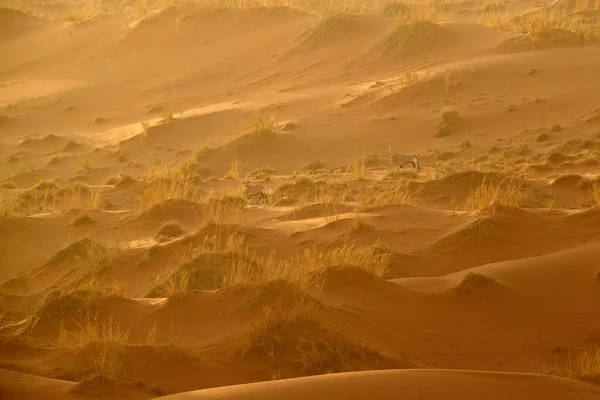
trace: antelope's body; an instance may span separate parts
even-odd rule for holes
[[[411,164],[416,172],[420,172],[420,167],[419,158],[415,155],[403,155],[392,151],[391,146],[389,146],[390,162],[397,165],[399,168],[403,168],[406,164]]]
[[[268,202],[268,199],[265,186],[260,185],[250,185],[246,178],[243,181],[247,198],[249,200],[254,197],[258,197],[261,201]]]

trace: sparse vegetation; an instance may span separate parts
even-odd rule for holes
[[[444,30],[443,28],[433,22],[425,20],[418,20],[420,21],[408,23],[403,22],[391,33],[379,42],[378,46],[380,51],[384,54],[397,53],[402,51],[413,45],[419,44],[423,41],[430,40],[442,34]]]
[[[573,379],[594,380],[600,377],[600,347],[592,346],[581,352],[573,359],[570,351],[566,364],[561,365],[557,362],[554,367],[550,369],[545,368],[541,371],[545,374]]]
[[[456,288],[457,291],[463,292],[475,290],[479,288],[488,287],[495,287],[500,284],[492,277],[488,275],[482,273],[474,272],[470,272],[464,276],[460,283]]]
[[[168,221],[162,225],[158,232],[156,237],[157,241],[163,241],[171,239],[180,236],[184,232],[180,224],[176,221]]]
[[[243,358],[259,358],[273,360],[280,375],[292,374],[292,376],[393,368],[406,368],[411,365],[407,357],[401,361],[394,360],[357,342],[350,340],[342,334],[322,326],[310,312],[304,310],[290,314],[282,314],[266,310],[262,319],[256,323],[252,327],[246,334],[238,353]]]
[[[505,369],[549,357],[527,332],[544,326],[544,343],[579,346],[572,359],[556,347],[557,364],[541,372],[573,379],[600,380],[600,350],[585,343],[598,329],[591,302],[600,286],[600,267],[589,260],[600,237],[597,227],[600,210],[600,109],[593,99],[595,42],[600,43],[600,0],[561,0],[547,4],[514,4],[506,2],[436,2],[423,4],[368,0],[208,0],[74,1],[52,5],[28,0],[6,0],[30,14],[61,22],[57,26],[0,7],[1,42],[30,55],[7,63],[6,104],[0,106],[0,148],[5,155],[0,166],[0,343],[2,368],[65,381],[43,387],[46,396],[155,398],[147,385],[159,384],[167,394],[217,385],[351,371],[470,365]],[[510,337],[488,328],[507,325],[514,319],[525,324]],[[244,183],[263,185],[269,200],[258,203]],[[558,396],[588,384],[564,380],[554,387]],[[466,21],[476,18],[502,32],[454,20]],[[511,268],[515,260],[527,257],[530,268]],[[66,64],[69,74],[40,74]],[[548,49],[536,55],[498,53]],[[420,169],[401,163],[417,155]],[[493,338],[509,353],[488,348]],[[401,349],[417,351],[414,365]],[[466,336],[479,338],[465,345],[458,342]],[[557,256],[574,262],[545,262]],[[92,38],[109,41],[89,47]],[[518,308],[522,298],[537,300]],[[82,67],[105,73],[84,74]]]
[[[149,212],[156,206],[163,203],[168,200],[180,199],[185,200],[195,200],[198,194],[191,181],[190,165],[186,163],[181,165],[173,166],[160,165],[145,175],[145,180],[149,181],[148,186],[143,190],[143,194],[139,200],[142,212]]]
[[[504,180],[490,179],[486,176],[480,184],[465,202],[463,209],[468,210],[481,210],[489,207],[492,203],[502,205],[518,207],[519,203],[522,198],[521,188],[519,184],[512,179]]]
[[[453,130],[463,119],[460,115],[457,110],[443,110],[440,117],[441,118],[436,135],[439,138],[444,137],[449,135]]]

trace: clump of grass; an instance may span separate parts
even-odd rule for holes
[[[240,175],[240,172],[241,164],[238,158],[234,157],[231,162],[230,165],[229,169],[225,177],[225,179],[238,179]]]
[[[0,188],[5,189],[16,189],[16,185],[14,183],[7,181],[0,183]]]
[[[156,236],[156,241],[165,241],[179,236],[184,233],[184,231],[181,226],[177,221],[172,220],[167,222],[162,225],[158,232]]]
[[[590,192],[590,203],[591,207],[596,207],[600,206],[600,182],[595,182],[591,185]]]
[[[28,329],[31,333],[38,325],[54,321],[74,323],[74,321],[82,321],[90,317],[97,310],[98,302],[98,295],[92,291],[84,290],[63,290],[52,292],[46,297],[41,305],[35,312],[30,319],[28,325]]]
[[[8,193],[4,191],[0,191],[0,216],[9,217],[19,215],[23,209],[23,205],[22,196],[14,193]]]
[[[474,272],[470,272],[464,276],[460,283],[456,288],[457,291],[470,291],[478,288],[487,287],[494,287],[500,284],[492,277],[488,275],[480,273]]]
[[[315,248],[305,248],[283,266],[288,270],[286,274],[291,274],[291,280],[295,282],[300,282],[302,287],[307,288],[317,288],[324,282],[315,282],[311,273],[317,270],[333,266],[353,266],[379,277],[387,277],[392,254],[388,251],[379,243],[368,246],[360,246],[351,240],[339,247],[328,250],[324,252],[319,251]]]
[[[382,11],[382,16],[395,19],[405,23],[426,21],[435,23],[439,21],[439,17],[434,6],[430,4],[412,4],[408,5],[400,2],[393,2],[385,5]]]
[[[248,176],[248,177],[252,179],[264,179],[276,174],[278,172],[274,169],[269,167],[264,167],[251,171]]]
[[[68,358],[67,365],[63,370],[64,377],[79,381],[87,379],[93,376],[102,376],[112,380],[117,380],[121,378],[126,354],[127,333],[121,330],[119,326],[113,324],[111,319],[107,322],[102,322],[95,318],[90,317],[75,330],[70,331],[63,328],[57,344],[58,348],[71,350],[65,354]]]
[[[184,263],[176,269],[170,272],[166,279],[148,293],[147,297],[168,297],[193,290],[213,290],[242,283],[255,282],[260,280],[254,274],[261,269],[256,262],[249,258],[248,249],[243,246],[236,251],[228,250],[201,250],[198,256]],[[243,270],[245,276],[241,279],[233,276],[238,272]]]
[[[224,195],[219,197],[215,196],[210,196],[204,199],[203,203],[204,219],[204,224],[234,224],[239,222],[244,210],[247,205],[247,199],[239,196]]]
[[[572,359],[570,351],[566,365],[559,365],[556,363],[555,367],[551,369],[543,369],[541,373],[572,379],[581,379],[592,380],[600,378],[600,347],[596,346],[592,346],[578,354],[574,360]]]
[[[287,313],[276,313],[267,309],[262,319],[255,323],[250,330],[246,332],[242,343],[236,354],[243,358],[266,358],[276,363],[280,373],[299,375],[310,375],[354,371],[408,367],[408,362],[403,364],[385,356],[380,353],[357,342],[350,340],[342,334],[324,327],[311,312],[302,310],[291,314]]]
[[[547,141],[550,137],[551,136],[547,133],[541,133],[536,137],[536,141],[541,142]]]
[[[399,26],[393,31],[379,42],[378,47],[382,54],[398,53],[404,50],[412,43],[417,43],[434,38],[441,34],[445,29],[430,21],[414,21],[410,23],[401,22]]]
[[[200,150],[196,153],[195,157],[196,161],[201,162],[207,158],[212,154],[217,151],[215,148],[209,146],[205,146]]]
[[[84,238],[69,245],[58,252],[46,262],[46,265],[51,266],[57,265],[67,260],[76,258],[93,259],[106,253],[107,249],[103,246],[93,241],[88,238]]]
[[[391,185],[387,185],[383,187],[366,187],[359,189],[356,193],[356,197],[360,205],[360,209],[364,211],[378,207],[391,206],[397,206],[410,205],[415,203],[419,195],[419,190],[414,187],[409,180],[400,180],[402,181],[395,182]]]
[[[29,190],[34,191],[40,191],[47,190],[58,189],[58,186],[55,181],[46,179],[40,179],[37,183],[32,186]]]
[[[551,132],[558,132],[562,130],[563,129],[561,125],[557,124],[553,124],[551,128]]]
[[[78,226],[90,224],[95,222],[93,219],[86,214],[84,213],[75,219],[71,224],[73,226]]]
[[[306,165],[300,168],[297,172],[299,174],[315,174],[322,171],[326,170],[326,164],[319,160],[312,160]]]
[[[366,156],[364,156],[359,159],[355,160],[351,167],[351,171],[353,175],[356,180],[360,180],[364,178],[366,171]]]
[[[169,167],[170,166],[159,166],[145,177],[150,180],[149,186],[144,189],[139,201],[142,212],[146,213],[150,211],[157,205],[164,203],[165,201],[177,199],[186,200],[195,200],[197,192],[191,181],[191,172],[189,163],[186,163],[181,165]]]
[[[161,123],[166,124],[170,123],[174,121],[174,112],[172,108],[173,107],[167,107],[164,111],[162,115]],[[144,127],[143,122],[142,125]]]
[[[105,179],[104,184],[107,185],[121,186],[127,183],[134,182],[134,179],[131,175],[120,173],[118,175],[112,176]]]
[[[66,152],[68,152],[76,150],[79,146],[79,144],[75,141],[71,140],[65,144],[61,151]]]
[[[481,210],[489,207],[492,203],[501,205],[518,207],[522,197],[521,186],[515,183],[514,180],[505,180],[494,182],[488,181],[488,177],[486,176],[481,183],[469,197],[465,202],[463,209],[466,210]]]
[[[469,149],[467,148],[471,147],[471,143],[469,139],[466,138],[462,140],[461,144],[461,148],[464,150]]]
[[[458,111],[454,110],[446,110],[441,112],[440,118],[441,118],[436,135],[435,136],[439,138],[444,137],[450,134],[456,126],[458,124],[464,119],[461,116]]]

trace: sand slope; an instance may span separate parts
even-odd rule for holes
[[[186,393],[163,397],[161,399],[177,400],[206,399],[277,399],[281,398],[302,399],[309,397],[317,399],[327,399],[333,396],[343,396],[349,399],[360,399],[373,396],[375,390],[377,398],[386,399],[396,398],[400,392],[407,398],[434,399],[478,399],[484,396],[489,399],[505,399],[509,397],[524,398],[540,398],[561,400],[574,399],[594,399],[600,394],[600,389],[594,385],[572,382],[562,379],[524,374],[495,373],[437,370],[421,371],[405,370],[403,371],[378,371],[359,373],[337,374],[325,376],[293,379],[276,382],[270,382],[251,384]]]
[[[507,398],[589,399],[598,397],[598,369],[576,370],[579,364],[599,365],[600,325],[600,140],[598,3],[573,1],[535,2],[524,0],[507,4],[460,2],[393,5],[339,1],[326,12],[301,0],[296,7],[174,7],[147,9],[148,3],[101,3],[105,10],[89,18],[79,4],[30,1],[24,11],[0,8],[0,361],[0,398],[115,399],[186,398],[327,398],[400,397],[432,399]],[[245,197],[244,178],[261,187],[268,200]],[[420,170],[402,169],[391,160],[408,160],[419,157]],[[53,22],[47,21],[49,10],[60,10]]]

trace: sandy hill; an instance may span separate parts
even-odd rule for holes
[[[506,398],[589,399],[598,397],[600,372],[600,174],[600,106],[597,96],[600,35],[599,3],[594,1],[440,2],[331,2],[324,8],[306,0],[258,5],[252,1],[96,2],[38,0],[6,4],[0,10],[0,399],[155,399],[372,397],[374,387],[383,398]]]

